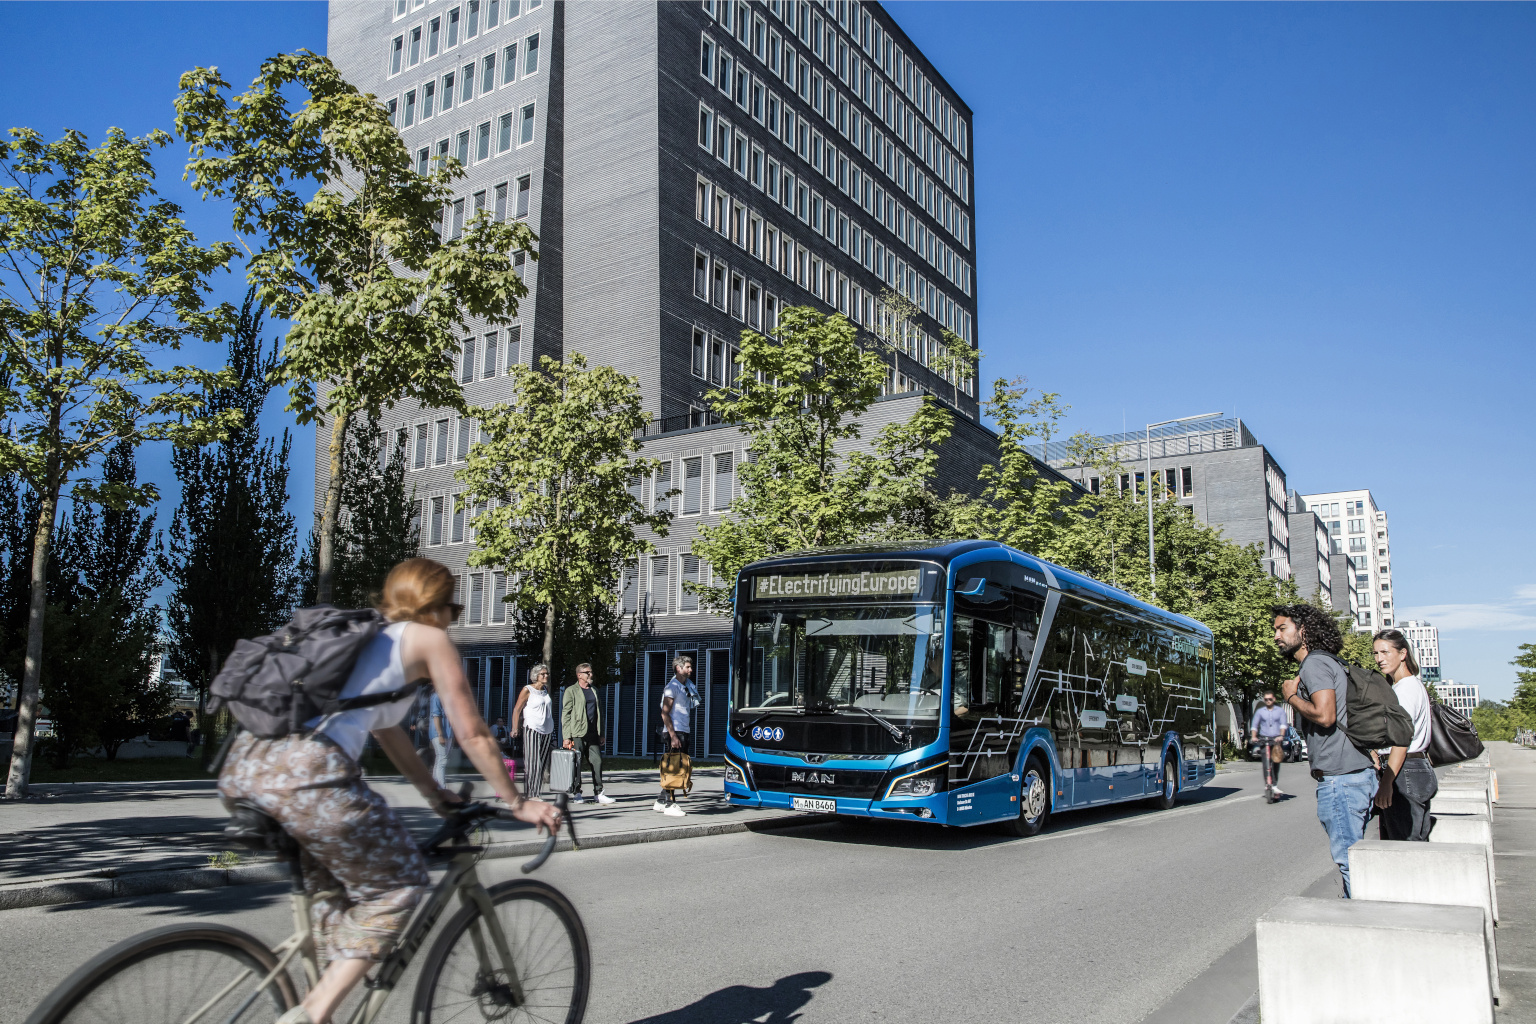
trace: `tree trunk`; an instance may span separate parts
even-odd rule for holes
[[[552,602],[546,606],[543,642],[543,661],[546,666],[552,666],[553,662],[553,654],[555,619],[555,607]],[[551,685],[554,682],[551,668]]]
[[[331,604],[333,597],[332,581],[335,549],[334,543],[341,502],[343,459],[349,413],[340,409],[333,417],[330,442],[330,473],[322,516],[317,561],[317,604]]]
[[[27,639],[20,704],[15,729],[13,750],[6,787],[6,798],[17,799],[27,796],[32,757],[34,752],[35,726],[39,701],[44,618],[46,603],[46,570],[57,505],[57,488],[42,496],[34,537]]]
[[[207,680],[199,691],[199,704],[196,719],[201,742],[201,763],[205,772],[211,766],[213,755],[213,746],[210,741],[213,733],[213,718],[207,714],[206,707],[207,696],[219,667],[219,660],[216,648],[209,646],[208,651],[209,664]]]

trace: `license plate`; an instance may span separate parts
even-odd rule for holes
[[[792,809],[802,811],[836,813],[836,799],[830,799],[799,797],[792,797]]]

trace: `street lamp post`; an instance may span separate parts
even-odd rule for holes
[[[1214,412],[1153,423],[1146,425],[1146,451],[1145,455],[1146,467],[1145,479],[1147,508],[1149,551],[1149,567],[1152,598],[1156,598],[1155,544],[1152,498],[1151,429],[1166,425],[1199,421],[1220,417],[1224,413]]]

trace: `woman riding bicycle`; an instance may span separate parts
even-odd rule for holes
[[[305,732],[267,741],[246,733],[235,739],[218,786],[226,803],[246,800],[274,818],[302,847],[305,886],[311,896],[314,928],[325,940],[319,957],[329,965],[302,1002],[279,1018],[279,1024],[324,1024],[372,964],[388,953],[429,884],[427,866],[413,839],[389,805],[363,782],[358,762],[369,735],[438,813],[445,813],[461,798],[437,785],[400,724],[414,704],[414,693],[394,702],[350,710],[310,721]],[[462,609],[452,602],[455,579],[446,567],[428,558],[411,558],[394,567],[385,581],[380,610],[390,622],[362,651],[340,697],[399,691],[410,681],[429,678],[461,748],[517,819],[554,831],[560,826],[559,810],[547,803],[523,798],[508,775],[497,744],[477,710],[456,649],[446,631]]]

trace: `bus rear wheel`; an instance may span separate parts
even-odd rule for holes
[[[1032,756],[1027,763],[1021,781],[1018,818],[1000,824],[1006,834],[1023,837],[1033,836],[1042,831],[1049,817],[1051,776],[1049,769],[1038,756]]]
[[[1153,799],[1154,806],[1164,810],[1172,808],[1175,804],[1178,796],[1179,780],[1178,762],[1174,756],[1170,754],[1164,762],[1159,794]]]

